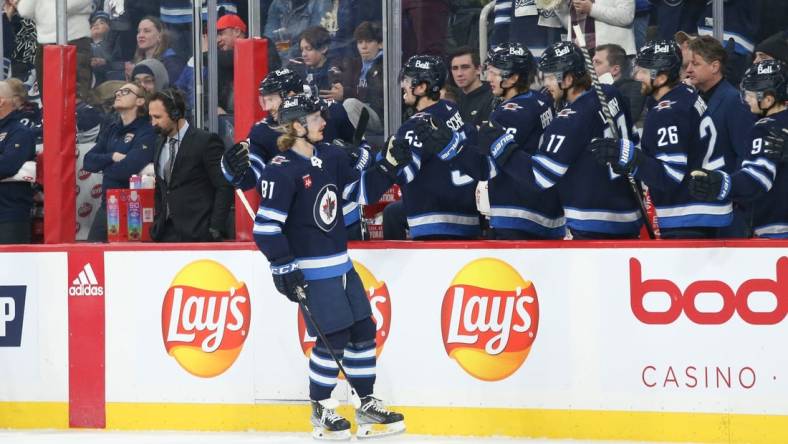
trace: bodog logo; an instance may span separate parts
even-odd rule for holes
[[[198,260],[187,265],[175,276],[165,296],[162,308],[162,334],[166,350],[187,372],[200,377],[214,377],[226,371],[238,357],[249,331],[251,308],[249,293],[245,283],[237,281],[231,272],[221,264],[212,260]]]
[[[516,270],[506,262],[491,258],[482,258],[468,263],[458,272],[444,296],[441,315],[442,336],[447,354],[468,373],[479,380],[494,381],[505,379],[516,371],[526,359],[537,334],[539,315],[538,299],[534,285],[529,281],[524,280]]]
[[[360,278],[371,305],[373,319],[376,324],[376,356],[379,357],[381,353],[385,342],[388,336],[391,322],[391,306],[390,295],[385,282],[379,281],[376,278],[366,267],[357,261],[353,261],[354,267]],[[301,310],[298,310],[298,328],[299,340],[303,352],[306,357],[310,357],[311,351],[315,344],[316,338],[308,334]]]

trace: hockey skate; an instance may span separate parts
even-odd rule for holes
[[[330,398],[320,401],[311,401],[312,410],[311,421],[313,428],[313,438],[320,440],[348,440],[351,438],[350,425],[349,421],[334,411],[339,405],[339,401]]]
[[[357,437],[359,439],[373,438],[405,432],[404,415],[391,411],[386,408],[380,400],[371,396],[361,397],[361,406],[356,411],[356,418],[358,426]]]

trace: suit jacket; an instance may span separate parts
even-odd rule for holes
[[[150,231],[152,239],[158,241],[162,240],[167,219],[167,210],[169,206],[169,216],[181,242],[211,241],[209,227],[223,232],[228,214],[233,198],[233,190],[222,174],[220,164],[224,148],[221,140],[217,135],[189,126],[178,149],[170,182],[166,182],[160,175],[160,154],[167,141],[167,137],[161,137],[157,140],[154,156],[154,163],[156,175],[155,204],[155,212],[154,221]]]

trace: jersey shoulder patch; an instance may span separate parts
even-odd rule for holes
[[[561,110],[556,114],[556,118],[568,118],[577,113],[577,112],[572,109],[568,107]]]

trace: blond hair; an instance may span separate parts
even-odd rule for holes
[[[276,130],[282,133],[277,139],[277,146],[280,152],[284,152],[290,149],[295,143],[298,138],[296,131],[294,127],[294,122],[290,122],[276,128]]]

